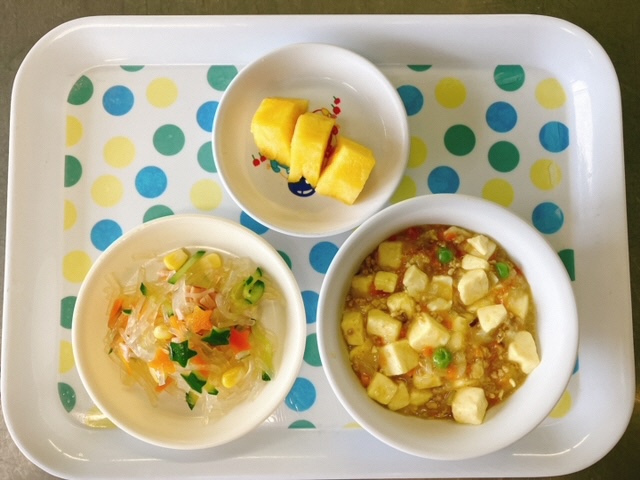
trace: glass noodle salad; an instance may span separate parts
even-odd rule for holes
[[[124,383],[141,385],[155,406],[160,395],[170,394],[185,400],[185,407],[194,410],[197,405],[206,420],[223,414],[236,404],[252,396],[274,376],[273,355],[275,344],[273,336],[261,323],[261,318],[271,302],[280,300],[280,295],[266,273],[248,258],[239,258],[217,251],[179,249],[145,262],[127,284],[117,286],[117,293],[111,305],[106,342],[107,353],[121,368]]]

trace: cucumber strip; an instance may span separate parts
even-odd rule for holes
[[[204,250],[200,250],[195,253],[170,277],[168,281],[170,284],[174,284],[184,276],[193,266],[199,260],[204,256],[205,252]]]
[[[245,285],[243,289],[243,297],[248,303],[253,304],[259,301],[263,294],[265,289],[265,283],[261,280],[257,280],[249,285]]]

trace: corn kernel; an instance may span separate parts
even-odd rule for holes
[[[172,334],[169,329],[166,325],[159,325],[154,328],[153,333],[154,337],[157,339],[162,340],[166,340],[172,337]]]
[[[214,252],[206,255],[201,261],[202,262],[203,262],[208,266],[214,269],[219,268],[222,266],[222,257],[218,254]]]
[[[231,368],[223,373],[221,380],[222,384],[225,388],[231,388],[235,386],[241,379],[244,375],[244,368],[241,366],[237,366]]]
[[[168,254],[163,258],[163,262],[167,269],[175,271],[179,269],[187,260],[189,257],[188,253],[183,249],[178,249]]]

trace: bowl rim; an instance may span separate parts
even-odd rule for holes
[[[290,268],[281,256],[269,242],[251,230],[229,219],[203,214],[176,214],[146,222],[127,231],[99,255],[88,272],[79,289],[72,319],[71,338],[76,368],[82,384],[91,400],[109,420],[121,430],[146,443],[166,448],[180,450],[194,450],[219,446],[240,438],[261,424],[282,402],[295,382],[303,361],[306,327],[304,304],[298,284]],[[110,263],[122,264],[124,258],[135,258],[132,269],[137,269],[138,264],[178,246],[163,247],[160,240],[157,245],[131,250],[130,245],[171,229],[181,229],[175,237],[193,238],[193,245],[185,244],[179,245],[188,248],[202,247],[222,250],[233,255],[239,255],[227,246],[233,242],[229,239],[219,242],[203,240],[203,231],[210,232],[214,229],[241,236],[245,245],[258,248],[259,255],[269,255],[269,273],[286,300],[284,304],[286,338],[279,340],[278,374],[254,397],[235,406],[232,412],[244,410],[244,418],[248,418],[247,411],[255,412],[255,418],[236,429],[230,429],[221,436],[215,427],[228,415],[204,425],[202,417],[196,414],[180,418],[176,413],[154,410],[143,391],[136,385],[134,395],[143,396],[147,409],[143,413],[156,412],[162,418],[178,421],[184,420],[186,425],[202,425],[205,430],[201,436],[169,438],[165,435],[159,437],[153,432],[158,430],[147,426],[131,425],[132,415],[122,414],[122,406],[119,410],[115,404],[123,402],[107,398],[97,392],[103,391],[94,359],[97,355],[88,351],[90,342],[103,344],[107,325],[101,333],[95,332],[91,341],[91,328],[99,324],[100,320],[81,317],[94,312],[94,303],[90,301],[99,298],[102,303],[108,305],[111,301],[104,289],[108,282],[103,274]],[[99,364],[114,363],[110,360],[99,359]],[[106,318],[106,312],[91,317]],[[266,392],[272,395],[266,402],[263,397]],[[244,404],[252,404],[255,408],[249,410]],[[119,367],[114,364],[112,368],[119,372]],[[111,374],[110,386],[115,383]],[[104,353],[104,347],[98,351]]]
[[[353,229],[385,206],[402,180],[405,171],[400,165],[406,166],[409,160],[410,138],[408,118],[404,104],[399,93],[389,79],[371,60],[352,50],[327,42],[308,41],[288,44],[266,53],[253,61],[239,71],[226,88],[222,95],[213,120],[212,141],[214,162],[221,182],[225,190],[237,205],[248,215],[256,221],[277,232],[297,237],[315,238],[340,234]],[[398,155],[394,176],[385,179],[383,195],[377,194],[375,201],[371,201],[366,210],[361,215],[342,222],[338,225],[326,221],[327,226],[318,227],[318,219],[307,223],[304,230],[294,226],[301,223],[282,222],[277,219],[266,218],[254,211],[230,182],[226,172],[232,168],[220,159],[226,157],[221,146],[223,142],[217,140],[223,129],[222,125],[225,118],[233,108],[232,101],[239,96],[238,89],[248,82],[255,73],[264,68],[266,63],[283,56],[290,55],[304,49],[313,49],[344,57],[352,65],[356,64],[364,67],[375,82],[384,86],[386,111],[392,112],[394,129],[398,129]],[[338,209],[343,206],[338,200],[332,199]],[[347,206],[355,211],[355,205]],[[333,203],[326,208],[332,209]]]
[[[332,389],[350,415],[367,431],[383,442],[403,452],[426,458],[444,460],[461,460],[489,454],[513,444],[539,425],[550,413],[564,392],[574,370],[579,338],[578,315],[571,281],[562,261],[545,238],[530,225],[513,212],[499,205],[484,199],[461,194],[437,194],[410,198],[386,208],[365,222],[349,236],[340,248],[327,272],[319,295],[317,336],[320,355],[326,376]],[[477,216],[461,225],[457,218],[461,215],[472,218],[469,214],[480,208],[487,214],[482,218],[491,218],[491,222],[510,221],[515,228],[508,230],[519,238],[525,236],[540,257],[549,262],[546,268],[553,275],[556,298],[562,298],[564,325],[563,352],[558,353],[545,350],[545,344],[537,344],[541,354],[541,363],[527,379],[539,383],[543,370],[553,372],[553,378],[545,380],[545,396],[537,399],[538,410],[528,415],[519,415],[516,424],[507,424],[501,419],[503,427],[508,427],[495,442],[488,442],[480,432],[501,412],[506,410],[508,414],[516,415],[513,405],[516,399],[520,404],[526,392],[527,381],[505,402],[489,410],[484,423],[479,426],[463,425],[450,421],[415,419],[388,410],[369,398],[351,370],[346,354],[346,349],[340,333],[338,317],[349,281],[364,257],[383,240],[404,228],[420,224],[435,224],[456,225],[480,233],[485,233],[503,245],[505,236],[496,235],[468,225],[479,225],[484,221]],[[439,432],[465,429],[466,435],[473,435],[476,440],[473,450],[456,448],[455,441],[428,449],[425,442],[415,442],[415,438],[402,437],[398,430],[404,427],[410,428],[414,421],[430,422],[428,427]],[[560,364],[551,368],[549,356],[563,359]],[[447,221],[456,210],[459,215],[452,221]],[[504,246],[512,258],[512,249]],[[420,221],[428,217],[437,221]]]

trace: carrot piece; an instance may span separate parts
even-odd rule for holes
[[[187,328],[191,331],[195,333],[200,333],[204,332],[209,331],[214,327],[211,320],[212,310],[205,310],[201,308],[197,307],[190,314],[185,317],[185,321]]]
[[[238,328],[232,328],[230,334],[230,343],[231,347],[235,353],[237,353],[251,349],[251,345],[249,339],[250,334],[251,330],[248,328],[241,330],[236,329]]]
[[[119,316],[122,311],[124,300],[122,296],[118,296],[114,301],[110,313],[108,323],[108,328],[113,328],[116,324]]]
[[[150,363],[149,361],[149,367],[155,370],[159,371],[163,371],[166,375],[170,375],[176,371],[176,367],[174,363],[171,359],[169,354],[166,350],[162,349],[158,349],[154,358]]]

